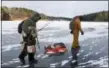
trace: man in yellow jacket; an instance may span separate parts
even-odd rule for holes
[[[79,17],[75,17],[72,23],[73,23],[74,27],[73,26],[73,31],[70,33],[73,33],[73,42],[72,47],[75,48],[79,47],[79,33],[80,31],[83,36],[84,33],[81,27],[81,22]]]
[[[84,34],[84,33],[81,27],[81,23],[79,15],[77,18],[76,16],[73,20],[72,22],[71,20],[70,26],[71,32],[69,33],[73,34],[73,40],[71,52],[72,52],[73,58],[71,59],[77,60],[77,54],[80,48],[79,43],[79,33],[80,31],[83,36]]]

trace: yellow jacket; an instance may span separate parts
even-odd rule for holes
[[[73,42],[72,47],[75,48],[78,46],[79,46],[79,39],[78,41],[79,35],[79,31],[82,31],[81,24],[81,22],[79,21],[75,21],[74,23],[73,36]]]

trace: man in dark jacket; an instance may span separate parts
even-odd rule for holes
[[[25,64],[25,60],[24,59],[27,54],[28,54],[29,63],[31,64],[35,62],[37,62],[37,59],[36,61],[34,57],[36,50],[35,48],[37,35],[36,31],[37,33],[36,26],[36,22],[40,20],[41,18],[39,14],[37,13],[35,14],[31,17],[23,21],[21,25],[19,26],[18,31],[19,29],[20,28],[23,39],[22,43],[23,45],[23,49],[20,54],[19,57],[20,60],[23,65]]]

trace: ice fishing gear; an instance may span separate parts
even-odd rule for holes
[[[55,43],[54,45],[50,45],[46,47],[45,48],[45,54],[51,55],[55,55],[60,54],[67,52],[67,49],[64,43]]]

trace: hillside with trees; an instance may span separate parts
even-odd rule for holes
[[[103,12],[98,12],[85,15],[79,15],[81,16],[81,20],[84,21],[109,21],[109,16],[108,18],[109,14],[108,13],[109,11],[101,11]]]
[[[5,15],[7,14],[9,16],[9,20],[18,20],[27,18],[31,16],[34,12],[34,11],[24,8],[14,8],[2,7],[1,10],[2,14],[1,12],[1,18],[2,20],[6,20],[7,17]]]
[[[41,19],[44,20],[65,20],[69,21],[73,19],[71,18],[65,17],[61,17],[49,16],[45,14],[34,11],[26,8],[17,8],[15,7],[9,8],[5,6],[1,7],[1,20],[23,20],[30,17],[35,13],[39,13],[41,15]],[[102,12],[98,12],[84,15],[80,15],[82,21],[109,21],[108,16],[109,14],[108,13],[109,11],[100,11]]]

